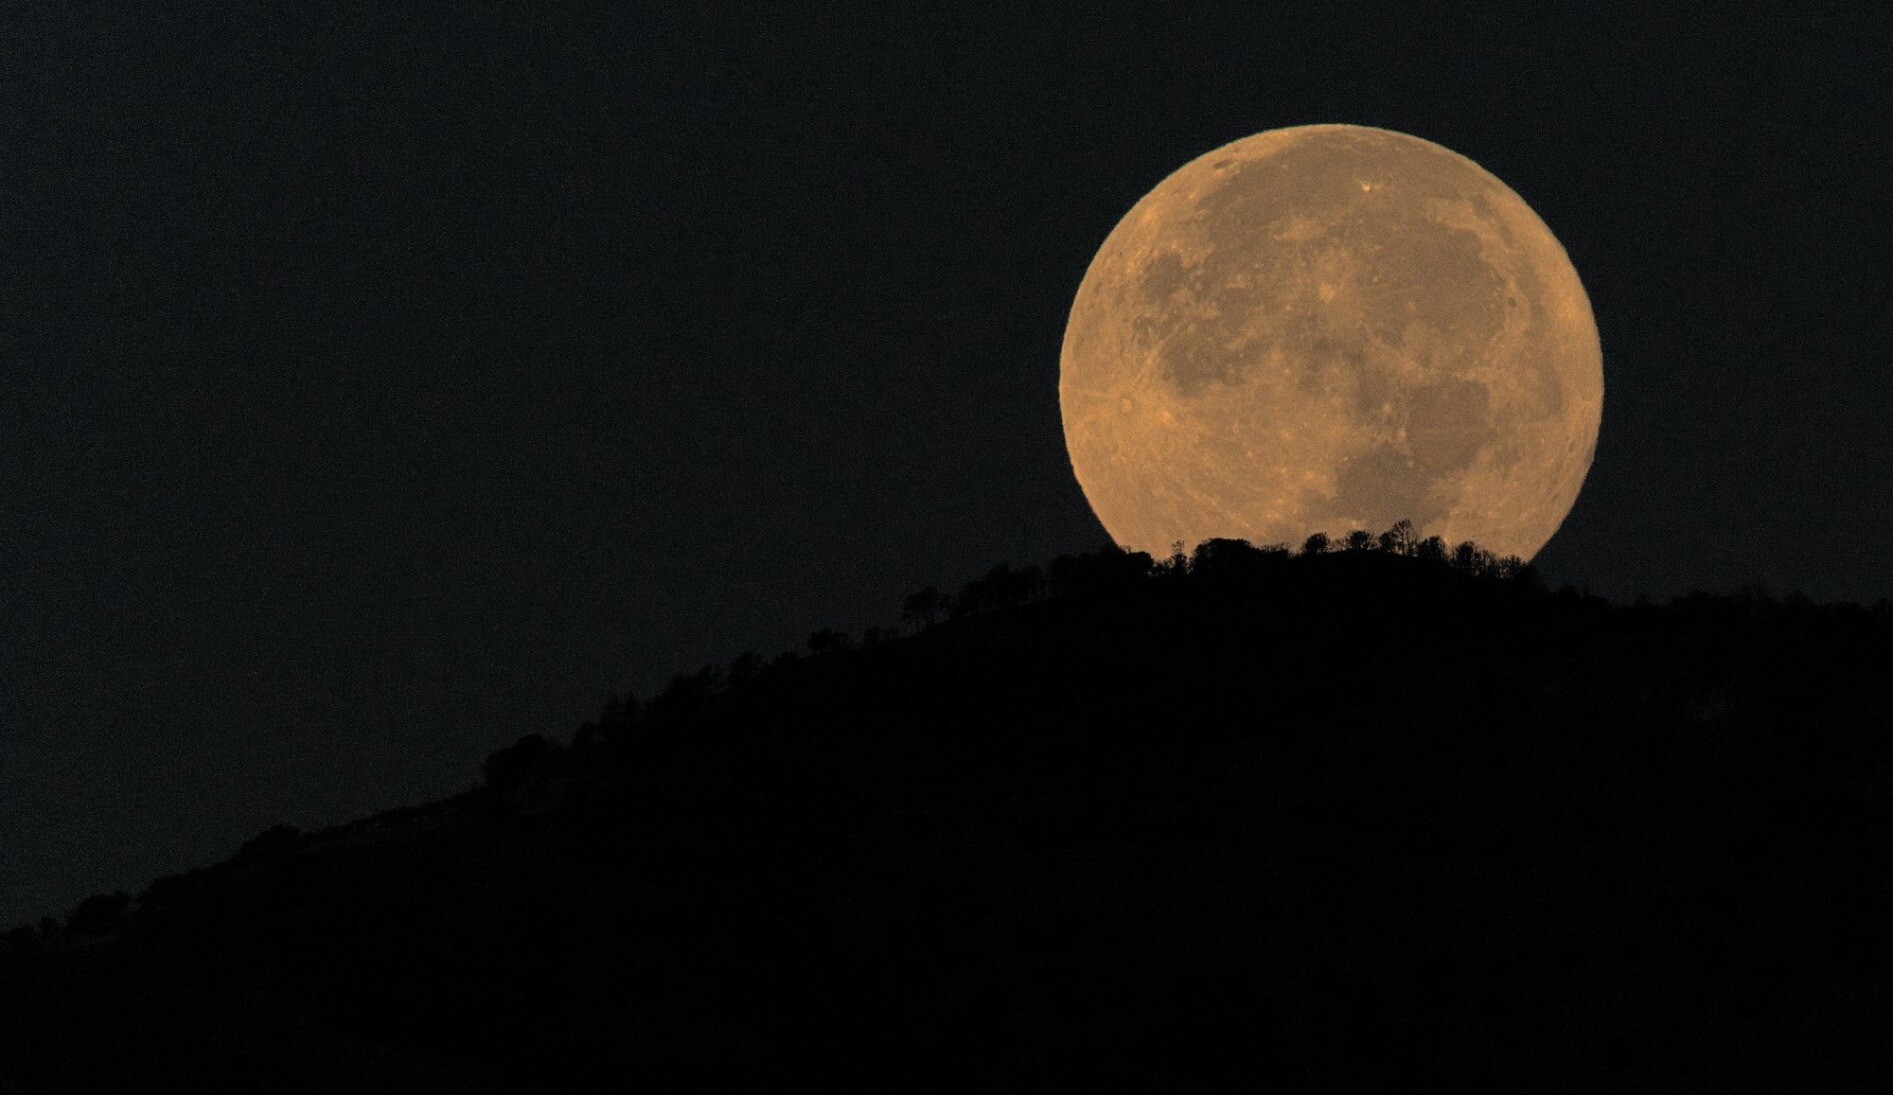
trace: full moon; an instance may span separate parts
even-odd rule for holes
[[[1350,125],[1312,125],[1261,132],[1204,154],[1171,174],[1124,215],[1089,265],[1071,310],[1061,355],[1060,406],[1073,470],[1092,508],[1117,543],[1161,556],[1216,536],[1295,545],[1312,532],[1379,531],[1410,518],[1418,532],[1530,560],[1556,532],[1578,495],[1595,451],[1603,398],[1602,352],[1587,295],[1562,246],[1532,209],[1500,180],[1457,152],[1407,134]]]

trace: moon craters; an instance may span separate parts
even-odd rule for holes
[[[1554,532],[1580,486],[1595,439],[1602,394],[1601,364],[1588,302],[1562,248],[1518,197],[1471,162],[1418,138],[1359,127],[1321,126],[1261,133],[1197,159],[1168,178],[1127,213],[1095,258],[1075,301],[1066,334],[1059,396],[1075,473],[1101,520],[1120,542],[1149,551],[1219,535],[1290,543],[1317,529],[1376,528],[1410,517],[1421,530],[1529,556]]]

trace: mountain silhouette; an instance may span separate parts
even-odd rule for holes
[[[931,588],[907,599],[907,632],[815,633],[808,652],[689,673],[645,703],[618,697],[567,743],[534,735],[488,759],[480,790],[315,833],[274,827],[213,868],[159,880],[140,896],[102,895],[0,944],[0,1090],[523,1091],[609,1081],[657,1084],[1188,1085],[1242,1079],[1298,1088],[1453,1086],[1460,1091],[1886,1090],[1893,792],[1893,610],[1747,593],[1620,605],[1539,584],[1531,568],[1400,536],[1292,554],[1223,540],[1165,562],[1111,552],[989,573],[953,598]]]

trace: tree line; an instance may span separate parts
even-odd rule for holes
[[[999,564],[950,593],[931,583],[904,596],[899,615],[907,633],[920,633],[945,622],[1053,598],[1120,592],[1153,583],[1189,583],[1228,588],[1265,579],[1299,560],[1330,555],[1398,556],[1446,572],[1539,588],[1536,571],[1517,557],[1502,558],[1470,541],[1449,547],[1440,536],[1418,537],[1411,522],[1404,519],[1379,535],[1357,529],[1337,540],[1317,531],[1293,551],[1286,544],[1255,545],[1240,538],[1212,538],[1186,552],[1180,541],[1166,559],[1115,545],[1091,552],[1060,555],[1045,566]],[[566,745],[540,733],[528,734],[484,759],[479,788],[445,802],[392,811],[332,831],[368,829],[467,804],[482,795],[524,801],[548,793],[543,784],[558,780],[586,755],[624,743],[649,725],[685,722],[723,696],[738,695],[806,660],[818,660],[859,647],[873,647],[900,637],[902,630],[871,626],[856,640],[845,632],[826,627],[809,634],[803,650],[789,650],[769,660],[751,651],[739,655],[726,666],[707,665],[675,677],[647,702],[628,692],[609,697],[596,717],[582,724]],[[122,892],[88,897],[63,918],[50,917],[0,934],[0,947],[30,945],[39,940],[110,934],[138,908],[161,902],[179,880],[167,876],[136,899]],[[296,856],[312,836],[288,825],[275,826],[243,844],[231,866],[261,864]]]
[[[1392,556],[1412,560],[1417,566],[1482,580],[1511,583],[1534,590],[1543,588],[1536,570],[1517,556],[1501,557],[1469,540],[1451,547],[1440,536],[1419,537],[1411,521],[1403,519],[1379,534],[1355,529],[1337,541],[1321,531],[1308,536],[1295,551],[1282,543],[1255,545],[1242,538],[1211,538],[1186,551],[1180,541],[1165,559],[1114,544],[1092,552],[1059,555],[1045,566],[999,564],[950,593],[931,583],[905,595],[899,613],[906,633],[915,634],[949,621],[1053,598],[1126,591],[1148,583],[1195,583],[1227,587],[1264,579],[1296,561],[1330,555]],[[582,724],[572,742],[578,750],[625,739],[637,725],[691,715],[722,695],[739,694],[806,659],[818,659],[860,647],[874,647],[899,637],[902,630],[871,626],[857,639],[830,627],[810,633],[803,650],[788,650],[769,660],[751,651],[738,655],[725,668],[710,664],[676,676],[647,703],[628,693],[611,696],[595,719]],[[487,787],[518,788],[530,772],[543,769],[548,751],[555,748],[539,735],[530,735],[489,757],[483,771]]]
[[[1257,545],[1239,537],[1206,539],[1186,553],[1180,540],[1166,559],[1116,546],[1090,553],[1061,555],[1045,569],[1033,564],[1017,570],[1003,563],[951,594],[931,584],[906,595],[900,617],[911,631],[922,631],[948,619],[1023,604],[1048,597],[1078,594],[1154,580],[1228,580],[1262,573],[1291,559],[1342,553],[1375,553],[1406,558],[1469,576],[1536,585],[1540,581],[1536,570],[1516,555],[1501,557],[1470,540],[1451,546],[1440,536],[1419,537],[1411,521],[1402,519],[1380,534],[1357,528],[1337,541],[1324,532],[1314,532],[1293,551],[1284,543]]]
[[[1365,574],[1408,575],[1418,585],[1430,574],[1447,582],[1507,589],[1553,605],[1584,604],[1593,615],[1615,613],[1638,633],[1811,635],[1881,633],[1893,617],[1893,604],[1822,606],[1796,593],[1781,599],[1756,586],[1733,596],[1691,592],[1660,606],[1646,597],[1619,608],[1570,588],[1547,594],[1535,568],[1516,557],[1500,557],[1472,542],[1449,545],[1439,536],[1421,537],[1403,520],[1378,535],[1356,529],[1338,539],[1316,532],[1296,547],[1217,537],[1161,558],[1115,546],[1018,568],[1002,563],[950,593],[931,583],[906,595],[899,606],[903,628],[870,627],[856,638],[831,627],[812,632],[803,647],[770,658],[746,651],[727,663],[678,674],[653,696],[614,695],[570,737],[532,733],[486,757],[478,786],[442,801],[395,809],[314,834],[278,824],[245,843],[230,863],[157,880],[137,898],[121,892],[90,896],[65,914],[0,932],[0,953],[56,940],[108,936],[139,910],[162,906],[195,884],[193,877],[293,861],[309,846],[468,811],[531,812],[577,775],[610,758],[635,762],[701,721],[726,699],[769,704],[781,697],[774,683],[794,684],[803,669],[849,668],[851,652],[864,652],[960,619],[1055,599],[1193,589],[1218,599],[1224,591],[1298,587],[1304,567],[1314,588],[1351,589],[1350,560]]]

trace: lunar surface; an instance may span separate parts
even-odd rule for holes
[[[1266,130],[1186,163],[1137,203],[1113,230],[1088,268],[1072,308],[1061,355],[1060,404],[1073,469],[1094,511],[1118,544],[1159,555],[1217,536],[1295,545],[1314,531],[1384,530],[1405,517],[1418,532],[1529,559],[1549,540],[1571,508],[1592,461],[1604,398],[1600,345],[1587,295],[1560,242],[1517,194],[1473,162],[1432,142],[1390,131],[1339,124]]]

